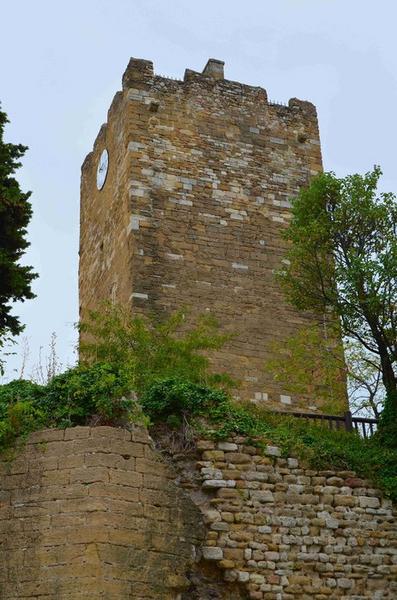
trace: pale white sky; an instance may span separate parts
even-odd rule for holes
[[[30,366],[37,361],[39,346],[47,346],[52,330],[58,334],[58,352],[64,363],[73,363],[74,325],[78,315],[77,288],[80,166],[106,116],[113,95],[121,86],[121,77],[130,56],[151,59],[158,74],[182,78],[185,67],[201,70],[209,57],[224,59],[226,78],[264,87],[270,99],[287,102],[290,97],[312,100],[318,108],[324,167],[341,175],[369,170],[377,162],[384,170],[383,189],[397,192],[396,154],[397,126],[395,115],[397,103],[397,48],[396,33],[397,9],[394,0],[239,0],[72,0],[63,3],[52,0],[0,0],[2,32],[0,38],[0,100],[11,121],[6,131],[6,140],[28,145],[29,149],[18,176],[24,190],[31,189],[34,215],[29,231],[31,246],[25,262],[33,265],[41,276],[33,285],[38,298],[15,307],[26,327],[31,353]],[[18,356],[10,360],[7,377],[11,378],[21,363]]]

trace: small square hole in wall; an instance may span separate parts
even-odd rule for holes
[[[280,395],[280,402],[285,405],[290,405],[292,404],[292,400],[290,396],[286,395]]]

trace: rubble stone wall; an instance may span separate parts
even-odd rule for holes
[[[336,472],[332,470],[319,471],[307,468],[295,458],[282,458],[279,447],[268,446],[264,452],[252,446],[242,437],[225,442],[200,441],[198,446],[201,450],[201,457],[197,464],[201,474],[201,487],[213,497],[206,511],[207,535],[203,550],[203,556],[223,569],[225,580],[243,582],[250,598],[256,600],[355,599],[393,599],[397,597],[397,514],[390,500],[383,497],[381,492],[349,471]]]
[[[232,373],[241,383],[237,396],[281,409],[305,408],[309,410],[322,410],[318,398],[294,398],[265,370],[264,365],[270,354],[272,342],[285,339],[313,321],[287,304],[275,280],[274,270],[281,268],[285,246],[280,234],[290,220],[290,200],[322,167],[316,108],[311,103],[292,98],[287,106],[269,103],[265,89],[223,79],[223,63],[211,60],[202,74],[187,70],[183,82],[153,74],[152,62],[132,58],[123,78],[123,90],[117,93],[108,114],[108,118],[82,168],[80,252],[80,306],[82,319],[101,300],[111,300],[133,308],[133,312],[163,317],[183,307],[188,307],[192,316],[208,312],[217,318],[223,332],[236,334],[214,358],[214,368]],[[104,148],[109,150],[109,171],[102,191],[96,189],[96,172],[99,158]]]

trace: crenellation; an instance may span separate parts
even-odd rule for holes
[[[153,62],[148,60],[141,59],[135,58],[130,58],[128,65],[123,75],[122,80],[123,89],[131,88],[133,83],[140,82],[148,82],[154,77]]]
[[[218,80],[220,79],[224,79],[224,61],[216,59],[210,58],[207,63],[202,72],[203,76],[207,77],[211,77]]]

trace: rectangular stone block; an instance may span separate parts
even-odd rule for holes
[[[358,497],[360,507],[365,508],[369,508],[376,509],[380,507],[380,502],[379,498],[375,497],[359,496],[359,499]]]
[[[132,471],[124,471],[120,469],[109,469],[109,479],[110,483],[114,484],[118,484],[129,487],[141,487],[143,484],[144,478],[151,477],[150,475],[143,476],[143,474]]]
[[[90,485],[88,491],[89,495],[93,497],[104,497],[113,499],[117,499],[126,500],[131,503],[138,502],[139,498],[139,488],[131,487],[127,486],[108,483],[95,482]]]
[[[109,469],[105,467],[98,467],[84,466],[82,467],[73,469],[73,471],[71,471],[70,478],[71,483],[79,482],[84,483],[109,482]]]
[[[27,444],[40,444],[53,441],[58,441],[64,439],[64,429],[42,429],[44,430],[37,431],[30,434],[27,440]]]

